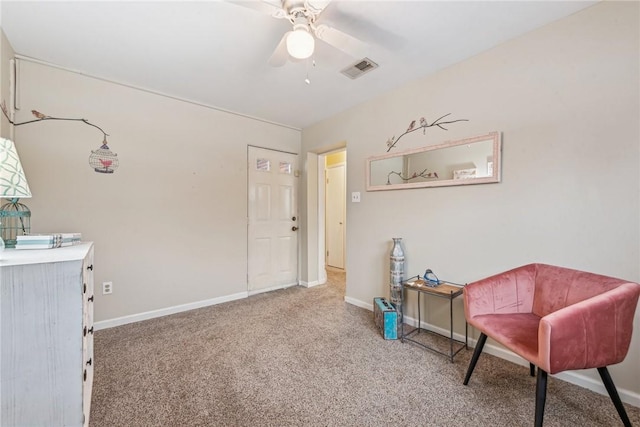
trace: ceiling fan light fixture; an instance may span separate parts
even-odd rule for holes
[[[304,59],[308,58],[313,54],[315,45],[314,37],[311,35],[306,27],[299,27],[290,32],[286,40],[287,52],[293,57],[297,59]]]

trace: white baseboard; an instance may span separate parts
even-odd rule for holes
[[[601,381],[592,378],[580,373],[580,371],[566,371],[552,376],[573,384],[590,390],[602,395],[608,396],[606,389]],[[530,363],[509,350],[503,347],[491,344],[485,344],[483,351],[484,352],[519,365],[528,367]],[[636,407],[640,407],[640,393],[625,389],[617,388],[618,394],[623,402]],[[449,336],[450,330],[423,322],[421,327],[428,330],[447,336]],[[345,297],[345,302],[349,303],[356,306],[373,311],[373,305],[361,301],[350,297]],[[417,326],[417,319],[412,318],[404,315],[404,322],[412,326]],[[454,339],[464,342],[465,338],[462,334],[454,332]],[[477,340],[469,337],[468,342],[470,348],[474,348]]]
[[[347,303],[366,309],[370,311],[373,311],[373,303],[369,304],[353,298],[345,296],[344,299]]]
[[[225,296],[174,306],[145,312],[97,322],[94,323],[94,329],[97,330],[105,329],[122,325],[164,316],[204,307],[215,305],[235,300],[246,298],[250,296],[275,290],[283,289],[299,285],[296,283],[283,285],[257,290],[242,292]]]
[[[267,288],[264,288],[256,290],[250,290],[248,291],[248,295],[250,296],[267,292],[289,288],[298,285],[298,283],[289,283],[291,284],[279,285]]]
[[[578,373],[578,371],[566,371],[553,375],[553,376],[573,384],[583,387],[602,395],[608,396],[608,393],[602,381],[594,379]],[[625,389],[616,386],[620,399],[625,403],[640,408],[640,393]]]
[[[319,280],[318,278],[319,284],[323,284],[327,282],[328,279],[326,269],[324,266],[319,270]]]
[[[608,393],[602,381],[594,379],[586,375],[579,373],[582,371],[565,371],[552,376],[578,386],[588,389],[597,393],[608,397]],[[529,363],[516,354],[502,347],[490,344],[485,344],[483,351],[498,357],[512,362],[516,364],[528,367]],[[640,407],[640,393],[618,387],[616,387],[622,401],[628,404],[636,407]],[[475,346],[475,339],[472,344]]]
[[[190,310],[219,304],[235,300],[246,298],[250,295],[247,291],[234,294],[191,303],[174,306],[116,318],[97,322],[94,323],[94,330],[100,330],[132,323],[182,312]]]
[[[421,324],[421,328],[434,332],[447,337],[450,335],[450,330],[443,328],[427,323],[423,321]],[[403,318],[404,322],[405,323],[415,327],[418,324],[417,319],[415,319],[405,315]],[[453,336],[456,340],[464,342],[465,340],[465,336],[459,333],[454,332]],[[472,341],[469,339],[469,343],[471,346]]]
[[[319,281],[312,281],[310,282],[300,281],[300,286],[302,286],[308,288],[309,288],[323,284]]]
[[[326,283],[327,283],[327,277],[326,273],[324,269],[322,269],[320,276],[317,280],[308,282],[304,281],[300,281],[299,285],[307,288],[310,288],[316,286],[322,285]]]

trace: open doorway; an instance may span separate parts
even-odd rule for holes
[[[345,270],[345,254],[346,200],[346,151],[342,150],[325,156],[325,264],[328,269],[332,268],[341,270]]]
[[[345,147],[318,155],[318,253],[319,275],[320,283],[325,283],[334,291],[345,297],[346,293],[346,236],[347,170],[346,148]]]
[[[346,150],[342,150],[331,152],[324,155],[324,241],[325,245],[324,252],[324,261],[327,271],[332,271],[344,272],[346,268],[346,262],[345,258],[346,250]]]

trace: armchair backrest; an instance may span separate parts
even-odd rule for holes
[[[538,316],[543,317],[558,310],[603,293],[615,288],[627,282],[627,281],[597,274],[544,264],[533,264],[535,268],[535,285],[532,312]]]

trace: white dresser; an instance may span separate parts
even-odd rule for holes
[[[18,427],[88,426],[93,374],[93,243],[83,243],[69,247],[43,250],[22,250],[8,249],[0,254],[0,402],[0,427]]]

